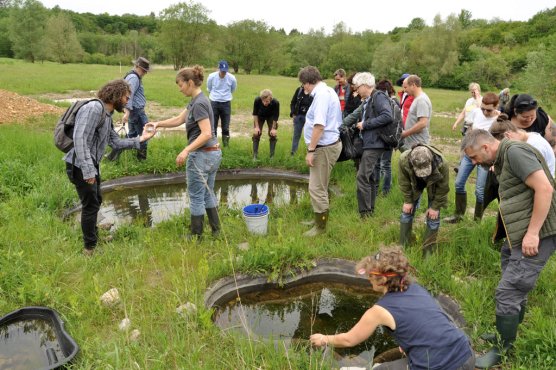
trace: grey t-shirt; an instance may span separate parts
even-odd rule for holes
[[[430,140],[429,130],[430,124],[430,119],[432,115],[432,104],[426,93],[422,92],[419,96],[415,98],[410,107],[405,125],[405,129],[408,129],[412,127],[416,124],[420,117],[427,117],[428,119],[427,126],[420,132],[409,136],[404,139],[404,147],[410,148],[417,144],[429,144]]]
[[[201,92],[189,102],[187,109],[186,132],[187,134],[188,144],[190,144],[201,134],[201,130],[199,126],[198,122],[204,119],[209,118],[211,126],[211,134],[214,129],[214,116],[210,102],[203,92]],[[203,147],[208,147],[215,146],[218,142],[213,133],[211,138],[211,139],[207,141]]]

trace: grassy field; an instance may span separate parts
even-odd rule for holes
[[[46,116],[19,124],[0,124],[0,316],[23,306],[49,306],[60,312],[68,330],[82,348],[71,369],[327,369],[321,362],[322,352],[309,350],[307,343],[288,349],[223,332],[213,325],[210,312],[203,307],[203,295],[207,287],[218,278],[237,272],[266,274],[271,279],[278,279],[296,268],[306,268],[318,257],[338,257],[356,260],[376,250],[379,244],[397,242],[402,197],[398,189],[395,162],[393,191],[388,198],[378,198],[376,217],[361,221],[356,210],[354,167],[349,161],[334,167],[332,184],[340,193],[332,198],[329,229],[325,235],[310,239],[300,236],[307,228],[299,223],[312,215],[309,199],[304,197],[298,205],[272,209],[272,221],[268,237],[256,237],[248,234],[239,211],[221,209],[224,240],[206,239],[199,244],[187,242],[184,237],[188,215],[173,218],[151,229],[144,228],[139,220],[116,230],[113,242],[101,244],[97,255],[89,259],[81,255],[82,245],[79,224],[61,220],[62,211],[77,202],[75,191],[67,179],[60,153],[52,145],[52,131],[56,117]],[[488,348],[477,336],[494,327],[494,291],[500,275],[499,253],[490,242],[495,210],[492,204],[481,224],[473,222],[469,210],[466,220],[458,225],[441,225],[439,253],[424,260],[417,245],[406,250],[418,273],[418,280],[433,292],[444,292],[459,301],[468,324],[467,331],[477,352]],[[529,299],[530,308],[519,330],[514,356],[503,365],[503,369],[552,369],[556,367],[556,289],[556,263],[554,257],[546,267]],[[119,67],[78,65],[30,64],[0,58],[0,87],[27,95],[95,90],[107,80],[121,76]],[[292,78],[239,75],[234,102],[235,113],[249,114],[253,99],[261,88],[270,87],[282,102],[283,121],[275,159],[271,163],[267,158],[267,145],[263,145],[258,166],[283,168],[307,172],[302,153],[290,158],[291,126],[287,118],[289,100],[298,82]],[[182,135],[152,139],[148,161],[138,163],[131,152],[125,152],[118,163],[102,163],[103,179],[143,173],[177,172],[174,159],[185,143]],[[184,100],[175,88],[173,71],[157,69],[144,80],[148,98],[166,107],[184,106]],[[443,149],[452,166],[456,164],[458,135],[449,129],[454,118],[436,116],[433,122],[434,143]],[[222,168],[253,167],[250,155],[251,140],[237,137],[225,152]],[[468,93],[427,89],[437,112],[456,112],[463,104]],[[99,301],[100,295],[112,287],[118,287],[123,303],[113,308],[106,308]],[[126,315],[141,333],[137,341],[129,340],[129,333],[118,330],[118,324]],[[195,303],[198,311],[182,316],[176,314],[176,308],[187,302]],[[449,209],[442,211],[442,217],[454,211],[452,190]],[[416,226],[419,243],[424,225],[418,222]],[[237,245],[247,240],[249,250],[240,250]],[[469,183],[470,200],[475,188]]]

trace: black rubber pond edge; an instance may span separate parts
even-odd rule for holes
[[[133,176],[128,176],[102,182],[101,187],[102,194],[126,188],[134,188],[157,185],[174,184],[186,183],[186,177],[185,172],[162,174],[148,174]],[[268,168],[263,168],[241,169],[224,169],[217,172],[216,180],[258,179],[264,180],[273,179],[280,179],[296,181],[308,183],[309,179],[309,175],[291,171]],[[72,214],[81,210],[82,206],[78,203],[75,207],[65,210],[62,214],[62,218],[66,219]]]
[[[266,276],[256,276],[240,274],[233,276],[229,276],[216,281],[208,288],[204,296],[204,303],[206,308],[213,308],[221,306],[237,298],[236,296],[271,289],[287,289],[311,283],[335,283],[344,284],[349,286],[370,287],[368,277],[356,274],[355,269],[356,262],[342,259],[322,259],[317,261],[313,269],[306,271],[300,271],[299,273],[283,279],[282,283],[268,281]],[[455,323],[459,328],[465,328],[466,324],[457,302],[447,295],[439,294],[435,298],[444,311]]]
[[[7,325],[15,321],[22,321],[32,319],[41,319],[51,322],[56,334],[56,338],[65,357],[48,366],[41,368],[41,370],[45,370],[56,369],[65,365],[71,361],[75,357],[79,350],[79,347],[72,337],[65,331],[64,323],[56,311],[47,307],[31,306],[29,307],[25,307],[12,312],[0,318],[0,327]]]

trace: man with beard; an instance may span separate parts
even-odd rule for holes
[[[102,200],[100,186],[101,181],[99,164],[108,145],[117,150],[131,148],[140,149],[140,143],[147,141],[154,135],[154,130],[150,131],[147,127],[139,138],[121,139],[113,129],[112,115],[114,111],[122,112],[130,97],[130,87],[126,81],[121,79],[109,82],[98,91],[97,96],[100,101],[94,99],[81,107],[76,115],[73,137],[74,146],[63,158],[66,163],[66,171],[69,179],[75,186],[82,205],[81,220],[81,227],[83,235],[84,247],[83,254],[92,255],[96,247],[98,238],[97,217]]]
[[[473,130],[463,138],[461,148],[474,163],[489,167],[494,165],[494,171],[499,182],[500,214],[506,233],[506,240],[501,250],[501,261],[502,275],[495,292],[496,314],[496,328],[499,334],[499,340],[494,336],[485,336],[493,339],[494,345],[486,354],[478,358],[475,366],[479,368],[489,368],[500,364],[504,354],[511,349],[516,338],[518,326],[524,317],[528,293],[533,289],[542,270],[556,248],[556,194],[554,190],[554,181],[544,159],[540,153],[527,143],[505,139],[498,141],[486,130]]]

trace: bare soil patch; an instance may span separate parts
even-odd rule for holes
[[[32,98],[19,95],[19,94],[4,90],[0,90],[0,124],[16,122],[16,123],[23,122],[32,117],[40,116],[47,113],[60,114],[64,111],[62,108],[47,104],[42,103]]]

